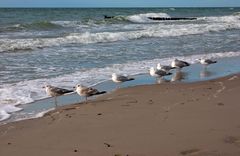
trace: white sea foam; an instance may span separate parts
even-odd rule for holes
[[[223,16],[216,16],[200,17],[196,19],[200,20],[204,20],[209,22],[213,22],[222,23],[222,22],[227,23],[239,23],[240,15],[240,13],[234,13],[233,15]]]
[[[85,28],[89,28],[90,26],[90,24],[85,24],[80,21],[51,21],[51,23],[59,25],[65,27],[73,27],[78,29]]]
[[[0,111],[0,121],[6,120],[6,119],[10,118],[11,115],[6,112],[7,111],[1,110]]]
[[[6,120],[6,119],[10,118],[11,114],[11,113],[16,112],[22,110],[22,108],[19,108],[13,105],[9,104],[0,104],[0,121]]]
[[[42,117],[47,113],[54,110],[56,108],[52,108],[38,113],[34,116],[34,118],[38,118]]]

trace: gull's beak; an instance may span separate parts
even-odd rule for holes
[[[73,87],[73,89],[76,89],[76,87]]]

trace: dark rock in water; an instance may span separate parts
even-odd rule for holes
[[[175,17],[168,17],[170,18],[162,17],[148,17],[149,19],[154,20],[162,21],[167,20],[195,20],[198,18],[193,18],[187,17],[183,18],[179,17],[181,18]]]
[[[110,19],[114,18],[114,16],[110,16],[104,15],[104,19]]]

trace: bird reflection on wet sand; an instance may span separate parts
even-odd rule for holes
[[[162,77],[158,77],[157,79],[156,77],[156,84],[162,84],[170,82],[170,80],[165,79],[167,78]]]
[[[176,70],[176,72],[173,76],[171,80],[172,82],[181,81],[184,79],[186,79],[187,73],[185,72],[179,71],[181,70]]]
[[[210,77],[215,74],[213,73],[215,72],[209,71],[207,68],[203,68],[201,72],[200,70],[200,78],[204,79],[202,78],[205,78]]]

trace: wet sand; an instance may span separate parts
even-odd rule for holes
[[[0,127],[0,155],[3,156],[49,155],[54,156],[69,156],[73,155],[94,156],[162,156],[222,156],[239,156],[240,154],[240,92],[240,75],[232,75],[227,77],[202,82],[188,83],[167,83],[151,85],[145,85],[127,88],[123,88],[90,101],[86,104],[78,104],[62,107],[55,111],[50,112],[41,118],[22,121],[8,124]]]

